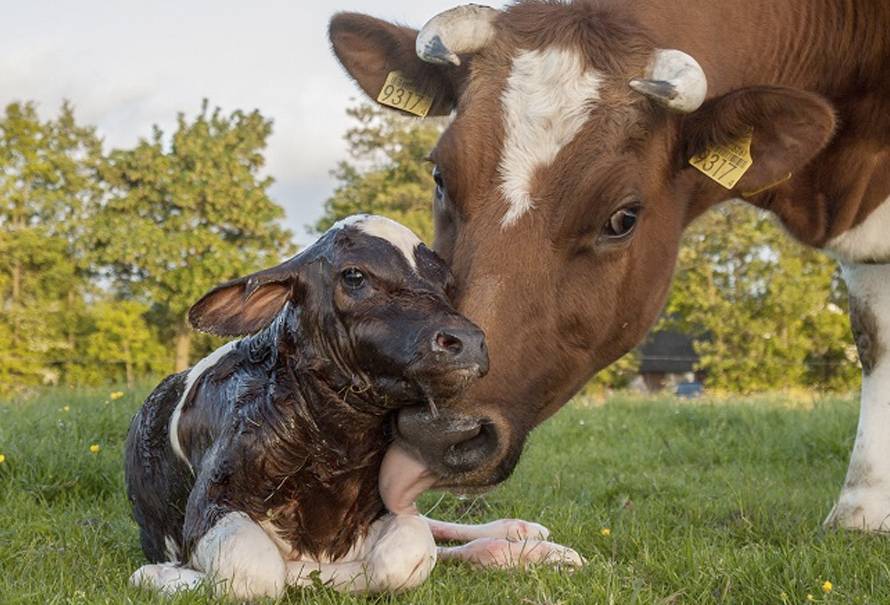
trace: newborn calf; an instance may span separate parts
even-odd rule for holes
[[[488,362],[482,331],[454,311],[445,298],[450,278],[448,268],[407,229],[385,218],[363,215],[339,222],[315,244],[279,266],[216,287],[193,306],[188,317],[195,328],[223,336],[238,336],[188,371],[168,377],[150,395],[132,422],[126,446],[126,486],[141,533],[142,550],[153,564],[140,568],[130,580],[170,592],[194,587],[207,577],[218,592],[244,599],[280,595],[287,585],[312,584],[314,578],[343,590],[400,590],[424,582],[436,560],[436,547],[427,522],[417,515],[388,513],[378,486],[378,475],[388,440],[387,413],[406,405],[428,402],[434,414],[436,402],[449,400],[487,370]]]

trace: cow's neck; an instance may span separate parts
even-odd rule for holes
[[[660,0],[641,0],[636,6],[639,20],[659,47],[679,48],[697,57],[708,76],[710,98],[745,86],[780,85],[819,93],[831,101],[838,113],[838,130],[829,146],[785,184],[748,199],[752,204],[773,211],[796,238],[808,245],[829,249],[848,262],[890,262],[890,244],[880,237],[890,226],[890,67],[890,39],[885,33],[890,24],[890,3],[885,0],[805,0],[730,2],[666,2]]]
[[[709,93],[717,95],[739,87],[762,84],[783,85],[818,92],[833,99],[853,91],[862,94],[863,74],[873,74],[872,87],[876,89],[886,85],[889,68],[886,63],[890,45],[884,30],[890,22],[890,4],[883,0],[751,0],[747,2],[695,2],[666,2],[662,0],[639,0],[638,18],[660,47],[679,48],[693,55],[699,60],[709,77]]]

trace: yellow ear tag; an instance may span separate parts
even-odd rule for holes
[[[392,71],[388,75],[382,89],[376,99],[379,103],[422,117],[426,117],[430,110],[434,100],[433,96],[418,89],[412,81],[408,79],[399,71]]]
[[[689,161],[692,166],[727,189],[732,189],[753,164],[753,160],[750,151],[753,131],[739,139],[726,145],[711,147],[701,154],[694,155]]]

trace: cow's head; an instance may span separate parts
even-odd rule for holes
[[[635,346],[655,321],[666,299],[682,229],[708,206],[734,195],[689,166],[692,155],[750,134],[754,164],[735,187],[735,192],[752,192],[775,185],[812,158],[828,141],[835,125],[831,107],[817,95],[785,88],[751,86],[707,99],[707,79],[698,62],[683,51],[657,48],[630,10],[607,3],[522,2],[502,11],[470,5],[439,14],[419,32],[362,15],[339,14],[329,28],[334,51],[350,75],[375,100],[391,71],[399,71],[434,98],[429,115],[454,115],[431,156],[437,186],[434,203],[437,251],[449,262],[456,279],[458,308],[485,330],[491,357],[490,374],[435,420],[420,409],[400,413],[401,440],[440,478],[440,487],[490,486],[510,475],[529,431],[563,405],[590,376]]]

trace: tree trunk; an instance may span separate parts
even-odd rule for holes
[[[134,386],[134,375],[131,350],[128,341],[124,340],[125,365],[127,388],[132,390]]]
[[[12,271],[12,288],[11,297],[13,303],[18,303],[21,293],[21,274],[22,270],[20,261],[17,257],[14,261]]]
[[[186,370],[189,366],[191,336],[191,332],[187,323],[183,320],[178,325],[174,340],[175,344],[175,361],[174,372],[180,372]]]

